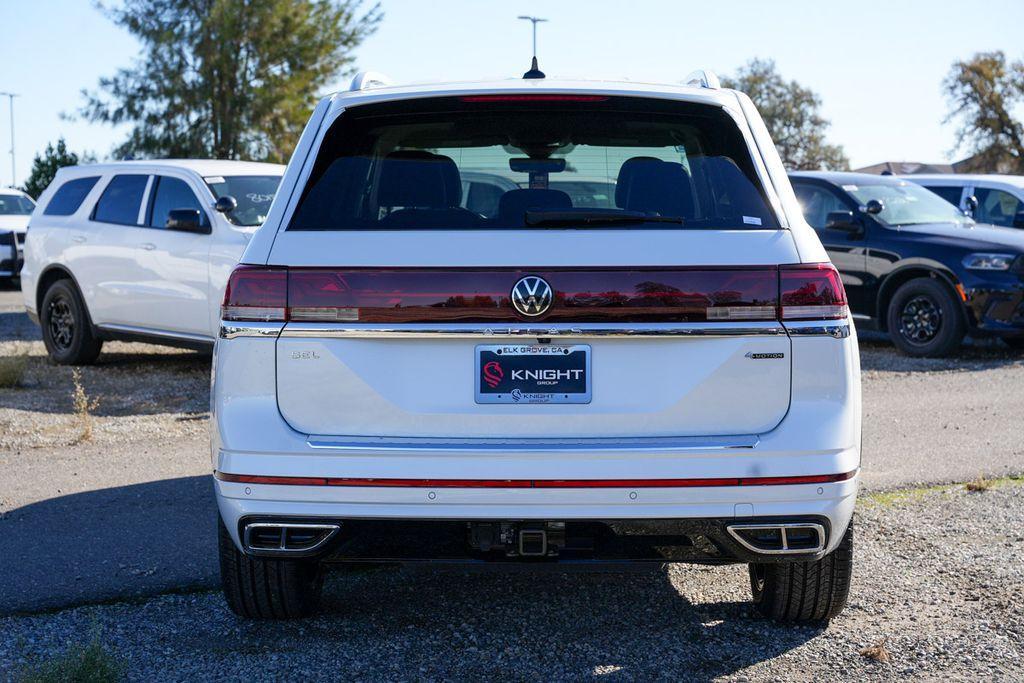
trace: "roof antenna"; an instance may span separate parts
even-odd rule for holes
[[[541,79],[545,78],[544,72],[540,71],[538,66],[536,42],[536,34],[537,24],[543,22],[547,22],[547,19],[531,16],[520,15],[517,19],[524,20],[529,20],[532,24],[532,37],[533,55],[530,70],[523,74],[523,79]]]

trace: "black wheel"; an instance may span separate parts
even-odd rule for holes
[[[814,562],[750,563],[749,570],[753,599],[756,607],[761,614],[776,621],[801,622],[826,621],[838,615],[847,603],[852,575],[853,559],[853,528],[851,523],[838,547],[831,553]]]
[[[933,278],[919,278],[908,281],[899,287],[890,302],[887,314],[889,334],[897,348],[908,355],[923,357],[936,357],[949,355],[958,349],[966,332],[966,324],[961,306],[947,286]]]
[[[102,341],[94,336],[87,310],[74,284],[69,279],[55,281],[44,294],[40,312],[40,320],[44,345],[54,362],[64,365],[87,365],[95,361],[101,351]]]
[[[247,555],[237,549],[222,521],[219,521],[219,557],[222,588],[229,607],[236,615],[246,618],[263,619],[291,619],[305,617],[314,613],[319,606],[323,579],[320,563],[314,560],[260,558]]]

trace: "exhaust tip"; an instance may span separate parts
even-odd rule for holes
[[[243,546],[246,551],[260,554],[275,553],[287,554],[292,553],[309,553],[317,550],[329,541],[340,529],[340,525],[333,523],[253,522],[245,525],[243,532]]]
[[[748,550],[761,554],[814,554],[823,551],[825,547],[825,529],[821,524],[809,522],[791,523],[733,524],[726,527],[729,534]]]

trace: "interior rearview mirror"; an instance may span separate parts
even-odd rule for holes
[[[230,213],[237,208],[237,201],[233,196],[227,195],[219,196],[214,206],[215,211],[225,214]]]
[[[855,220],[854,211],[834,211],[827,213],[825,229],[853,232],[860,231],[860,224]]]
[[[869,214],[873,215],[877,215],[884,211],[884,204],[880,200],[872,199],[867,202],[864,210]]]
[[[166,228],[170,230],[207,234],[211,231],[209,227],[203,225],[201,212],[197,209],[172,209],[169,213]]]

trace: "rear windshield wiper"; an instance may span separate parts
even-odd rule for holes
[[[542,227],[582,226],[616,224],[659,223],[683,224],[684,220],[677,216],[664,216],[637,211],[617,210],[586,209],[582,210],[530,211],[525,212],[525,224],[529,226]]]

